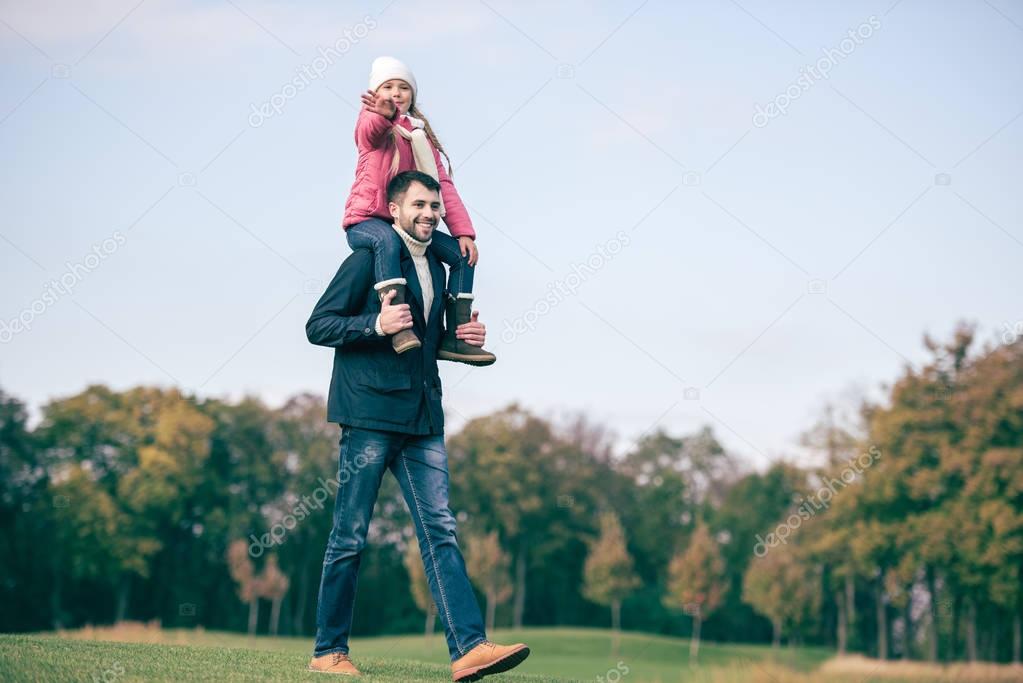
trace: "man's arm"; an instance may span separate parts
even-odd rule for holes
[[[373,284],[373,253],[367,249],[357,249],[342,264],[316,305],[306,325],[307,340],[313,344],[330,347],[338,347],[355,342],[386,339],[377,334],[376,325],[377,313],[361,313],[367,295]]]

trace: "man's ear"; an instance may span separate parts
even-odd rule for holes
[[[399,206],[393,201],[388,203],[388,209],[390,214],[395,221],[397,221],[399,216]]]

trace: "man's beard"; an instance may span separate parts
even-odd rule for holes
[[[399,224],[403,231],[407,233],[411,238],[418,242],[424,243],[432,239],[432,235],[433,231],[436,227],[436,223],[431,224],[431,229],[429,237],[421,238],[416,231],[416,224],[415,219],[411,219],[407,223],[399,222]]]

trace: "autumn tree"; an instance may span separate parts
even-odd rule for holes
[[[697,664],[702,623],[721,603],[728,588],[725,578],[725,569],[718,545],[706,524],[699,522],[694,530],[684,551],[675,555],[669,566],[667,591],[664,600],[666,606],[683,609],[693,619],[693,630],[690,642],[690,664]]]
[[[762,538],[774,530],[778,521],[790,512],[794,501],[806,493],[808,486],[806,471],[792,463],[780,461],[771,465],[766,471],[745,473],[730,487],[720,507],[714,510],[709,525],[719,530],[728,541],[720,546],[729,588],[714,620],[716,629],[728,633],[744,632],[746,639],[758,640],[770,633],[770,625],[763,625],[750,605],[742,600],[743,580],[748,565],[754,558]],[[807,530],[803,528],[797,533],[804,534]]]
[[[755,558],[747,568],[743,584],[743,599],[771,621],[773,628],[773,647],[778,648],[785,628],[795,632],[807,618],[817,612],[820,606],[821,587],[815,566],[799,557],[795,544],[785,544],[769,549],[764,556]]]
[[[486,602],[485,611],[485,627],[488,632],[494,628],[496,608],[510,597],[513,589],[509,575],[510,558],[502,548],[496,531],[492,531],[484,535],[472,534],[468,536],[466,547],[466,563],[469,576],[478,589],[484,594]]]
[[[69,504],[58,516],[67,533],[88,534],[96,531],[89,554],[96,558],[103,554],[104,578],[115,594],[115,621],[125,618],[133,582],[150,578],[153,569],[163,565],[156,559],[163,552],[169,565],[178,555],[177,542],[190,531],[198,514],[196,494],[205,476],[212,422],[178,390],[140,387],[119,394],[101,386],[91,386],[78,395],[53,401],[44,407],[39,439],[51,469],[54,496],[69,502],[77,496],[63,483],[70,477],[110,505],[106,513],[116,528],[116,534],[103,536],[95,518],[76,520],[75,514],[99,514],[99,507]],[[157,581],[158,596],[167,583]]]
[[[604,512],[600,519],[600,535],[590,546],[584,567],[584,580],[583,593],[586,598],[599,604],[610,607],[613,634],[612,649],[612,658],[617,656],[620,638],[621,616],[621,602],[641,583],[634,571],[633,560],[627,549],[625,534],[617,515],[612,512]]]
[[[228,549],[226,558],[230,574],[236,585],[237,596],[241,601],[249,606],[248,629],[249,635],[255,635],[258,624],[258,603],[260,591],[254,565],[248,551],[248,544],[243,540],[239,539],[232,542]]]
[[[290,586],[290,579],[280,570],[276,555],[269,555],[263,568],[256,580],[257,590],[260,597],[270,600],[271,604],[270,626],[269,630],[270,634],[276,636],[278,632],[281,604]]]

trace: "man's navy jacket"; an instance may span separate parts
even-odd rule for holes
[[[428,250],[426,255],[432,276],[434,296],[427,324],[422,311],[422,292],[412,257],[402,243],[400,262],[402,273],[407,282],[406,301],[410,306],[414,331],[423,345],[399,355],[393,349],[390,336],[378,336],[375,331],[375,321],[382,308],[374,287],[373,254],[369,249],[357,249],[343,262],[314,309],[306,325],[307,338],[313,344],[335,348],[327,409],[328,421],[350,426],[419,435],[443,433],[444,418],[441,403],[442,390],[436,361],[439,344],[443,334],[444,268]]]

